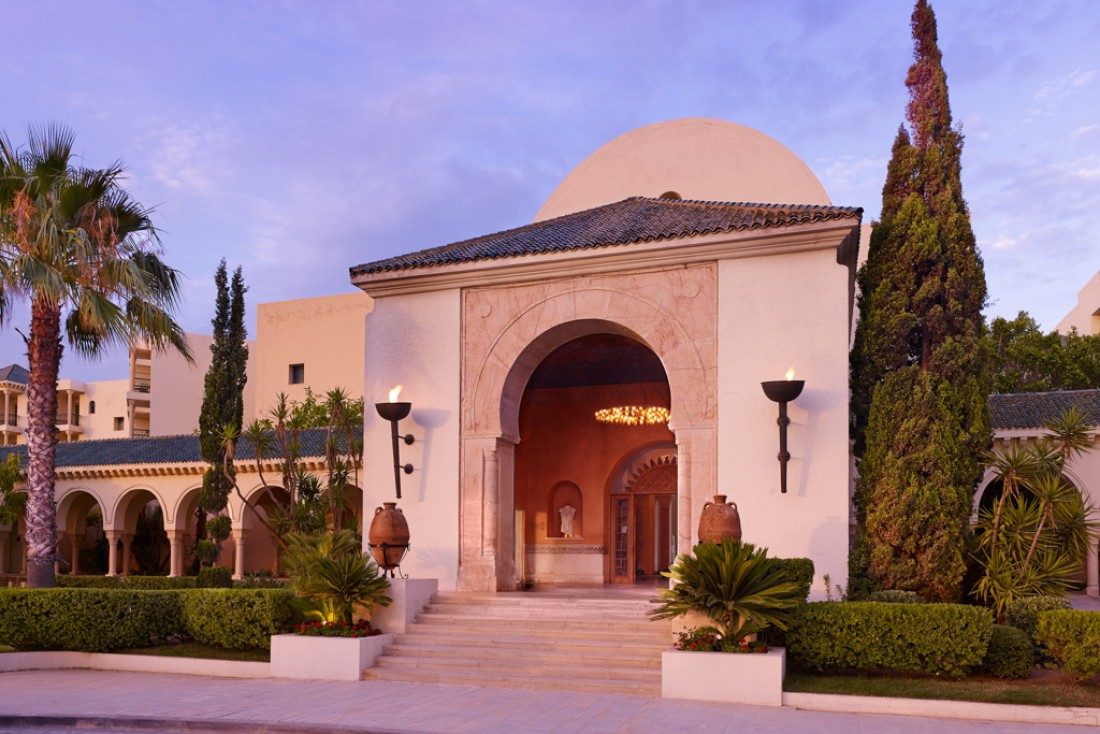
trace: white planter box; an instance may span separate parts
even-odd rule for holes
[[[782,685],[785,673],[785,648],[774,648],[765,653],[730,653],[669,650],[662,653],[662,697],[719,702],[775,706],[782,706]]]
[[[393,642],[393,634],[383,634],[370,637],[350,638],[301,636],[296,634],[272,635],[270,671],[272,677],[332,680],[361,680],[363,669],[372,667],[385,646]]]

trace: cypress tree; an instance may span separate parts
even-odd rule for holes
[[[901,127],[895,141],[884,187],[881,220],[874,229],[867,261],[860,273],[859,321],[851,358],[853,436],[860,475],[856,495],[860,529],[852,559],[851,576],[855,595],[872,588],[911,589],[931,600],[957,600],[965,570],[971,500],[982,471],[978,456],[991,442],[986,400],[988,388],[981,357],[982,316],[987,289],[961,186],[962,133],[952,125],[946,78],[937,42],[935,16],[926,0],[918,0],[912,16],[915,60],[905,80],[910,93],[906,116],[910,128]]]
[[[212,360],[204,380],[204,395],[199,421],[201,459],[212,466],[204,475],[199,514],[220,512],[226,505],[231,484],[221,471],[223,457],[222,434],[229,425],[239,434],[243,420],[243,393],[245,384],[248,350],[246,342],[247,332],[244,323],[244,294],[247,289],[244,285],[241,267],[234,272],[231,287],[228,281],[226,263],[223,258],[216,272],[215,283],[217,291],[211,348]]]

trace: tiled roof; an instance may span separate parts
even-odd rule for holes
[[[1041,428],[1060,416],[1061,412],[1072,407],[1085,418],[1090,425],[1100,426],[1100,389],[1050,392],[990,395],[988,402],[994,430],[1004,430]]]
[[[17,364],[13,364],[0,368],[0,382],[10,382],[25,385],[27,385],[29,380],[29,373],[27,369]]]
[[[57,447],[56,464],[59,468],[140,464],[175,464],[201,461],[198,435],[171,436],[117,439],[83,440],[59,443]],[[300,457],[322,457],[325,453],[326,430],[322,428],[303,430],[299,435]],[[236,458],[237,462],[247,462],[255,460],[254,444],[242,438],[237,445]],[[27,445],[0,447],[0,461],[5,461],[10,453],[18,454],[25,467],[27,456]]]
[[[819,221],[851,219],[859,224],[863,209],[852,207],[709,202],[633,197],[622,201],[505,231],[409,254],[352,267],[351,276],[450,264],[682,238],[733,231],[773,228]]]

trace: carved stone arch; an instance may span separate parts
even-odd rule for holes
[[[72,509],[74,503],[79,499],[78,494],[90,496],[103,514],[105,524],[108,518],[107,511],[107,505],[96,491],[86,486],[73,486],[65,489],[57,501],[57,511],[56,516],[66,526],[68,522],[68,516]],[[65,530],[64,526],[58,529]]]
[[[129,520],[127,516],[132,514],[136,522],[136,511],[131,512],[132,508],[130,506],[134,496],[142,492],[148,492],[158,502],[163,511],[167,504],[161,494],[150,485],[143,483],[129,486],[117,496],[113,505],[110,509],[109,516],[111,520],[111,528],[116,530],[125,531]],[[108,515],[105,514],[105,526]]]
[[[669,454],[646,461],[634,469],[631,475],[624,483],[624,489],[631,492],[642,493],[675,494],[677,487],[677,458],[675,454]]]
[[[460,535],[459,589],[499,591],[515,589],[514,534],[514,465],[520,403],[529,378],[540,363],[556,348],[575,338],[607,332],[631,338],[648,347],[659,359],[667,377],[671,399],[670,428],[675,435],[678,454],[678,528],[680,547],[691,547],[692,529],[706,499],[713,494],[716,480],[717,368],[717,267],[713,263],[648,271],[621,271],[603,275],[588,275],[518,285],[469,289],[463,293],[462,334],[459,531]]]
[[[165,525],[166,529],[185,531],[189,529],[191,519],[191,513],[192,503],[197,500],[197,496],[201,491],[202,487],[201,483],[175,495],[175,502],[171,509],[171,517],[168,517],[166,512]]]

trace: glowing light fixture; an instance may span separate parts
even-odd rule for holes
[[[794,400],[803,392],[804,380],[794,380],[794,368],[787,371],[785,380],[767,381],[761,383],[766,396],[771,400],[779,404],[779,417],[777,421],[780,431],[780,450],[778,455],[781,473],[781,493],[787,493],[787,464],[790,458],[790,454],[787,449],[787,428],[790,423],[787,413],[787,403]]]
[[[669,408],[651,405],[621,405],[595,411],[596,422],[607,424],[631,426],[643,426],[667,424],[670,416]]]
[[[394,471],[396,498],[401,499],[401,473],[411,474],[414,467],[410,464],[401,465],[400,460],[399,442],[403,441],[406,445],[412,445],[415,439],[411,434],[400,436],[398,429],[398,422],[409,415],[411,408],[411,402],[397,402],[402,386],[398,385],[388,392],[388,402],[382,403],[376,403],[376,410],[381,417],[391,423],[392,446],[394,461]]]

